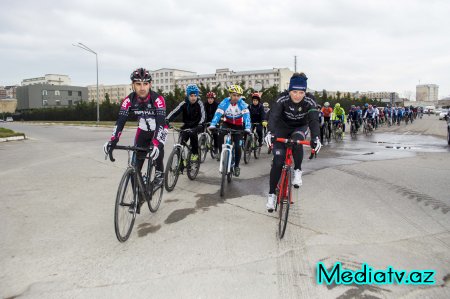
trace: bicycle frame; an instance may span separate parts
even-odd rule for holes
[[[226,171],[226,173],[229,173],[231,171],[232,159],[234,162],[234,148],[232,144],[231,132],[230,134],[230,132],[226,135],[226,139],[225,142],[222,146],[222,150],[219,168],[219,172],[222,173],[223,169],[222,168],[222,162],[224,158],[225,153],[226,154],[230,155],[231,159],[228,159],[228,163]]]

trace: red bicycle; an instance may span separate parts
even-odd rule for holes
[[[283,167],[281,176],[276,189],[277,201],[275,207],[276,212],[278,209],[279,214],[278,235],[281,240],[283,238],[286,230],[288,219],[290,205],[293,203],[292,198],[292,182],[293,160],[292,149],[295,144],[302,145],[310,146],[310,141],[306,141],[295,140],[283,138],[276,138],[274,141],[286,144],[287,149],[286,150],[285,161]],[[312,149],[310,159],[315,153],[313,149]]]

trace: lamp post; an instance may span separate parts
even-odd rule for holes
[[[80,42],[77,43],[79,44],[72,44],[73,46],[78,47],[82,49],[91,53],[95,54],[96,58],[96,64],[97,82],[97,119],[97,123],[98,125],[100,120],[99,109],[99,96],[98,77],[98,60],[97,53],[85,45]]]

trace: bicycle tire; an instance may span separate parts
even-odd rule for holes
[[[250,162],[251,156],[252,152],[251,154],[252,139],[251,135],[248,135],[245,141],[244,148],[244,160],[245,164],[248,164]]]
[[[255,159],[259,159],[261,152],[261,147],[256,145],[255,143],[254,152],[254,157]]]
[[[222,163],[222,174],[221,183],[220,196],[223,197],[225,192],[225,182],[227,177],[227,173],[228,161],[229,156],[228,152],[226,153],[224,153]]]
[[[156,169],[149,161],[149,166],[150,170],[147,170],[148,185],[149,197],[147,200],[147,204],[150,211],[150,212],[155,213],[158,209],[162,200],[163,190],[164,192],[164,187],[165,186],[161,185],[156,188],[155,189],[154,181],[156,170]]]
[[[200,164],[200,157],[195,161],[191,161],[192,152],[189,149],[187,156],[187,172],[186,170],[187,175],[190,180],[194,180],[197,176],[199,172]]]
[[[176,185],[179,175],[180,171],[179,169],[182,162],[181,159],[181,153],[179,148],[174,148],[169,157],[166,165],[164,179],[164,183],[165,189],[169,192],[173,191]]]
[[[114,223],[116,236],[119,242],[125,242],[129,237],[132,231],[134,224],[136,216],[137,206],[137,194],[135,186],[136,186],[134,170],[131,166],[125,170],[125,171],[121,179],[117,192],[115,206],[115,210]],[[126,221],[123,225],[120,220],[126,217]],[[133,207],[133,213],[128,212],[130,207]],[[131,189],[131,194],[126,191],[130,191]],[[124,202],[125,196],[126,198],[126,202]]]
[[[291,171],[290,167],[284,170],[285,174],[281,176],[282,180],[280,184],[282,189],[279,193],[280,198],[279,199],[279,214],[278,235],[281,240],[284,237],[287,225],[292,191]]]
[[[208,149],[207,143],[207,139],[205,135],[206,134],[201,134],[201,136],[198,143],[199,144],[199,148],[200,154],[199,152],[200,163],[203,163],[205,160],[207,155]]]

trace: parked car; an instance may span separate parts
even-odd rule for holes
[[[444,120],[446,119],[446,115],[448,114],[449,109],[442,109],[439,115],[439,120]]]
[[[8,122],[13,122],[14,121],[12,117],[7,117],[6,120]]]

